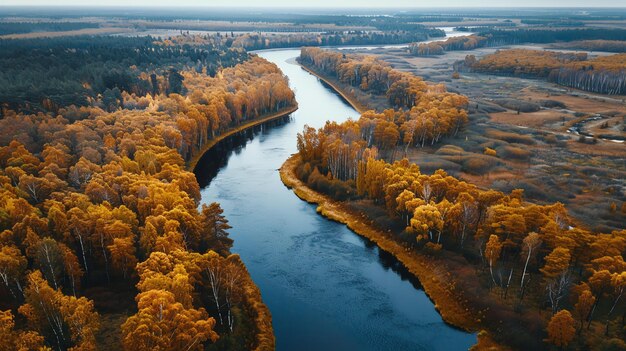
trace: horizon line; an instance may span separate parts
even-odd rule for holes
[[[118,8],[122,9],[127,8],[170,8],[181,9],[204,8],[239,9],[243,8],[254,9],[301,9],[305,8],[326,9],[361,9],[365,10],[388,9],[406,10],[407,9],[449,9],[453,8],[460,9],[626,9],[626,6],[553,6],[522,6],[492,5],[494,6],[468,5],[459,6],[451,5],[429,6],[316,6],[312,5],[282,6],[275,5],[263,6],[235,5],[223,6],[225,5],[163,5],[159,4],[153,5],[117,5],[95,4],[64,4],[58,5],[18,4],[0,4],[0,8],[103,8]]]

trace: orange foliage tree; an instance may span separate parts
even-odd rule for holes
[[[50,345],[57,349],[94,349],[100,319],[92,301],[83,296],[86,289],[131,291],[135,283],[140,292],[136,299],[138,310],[124,325],[124,345],[128,348],[200,349],[218,339],[218,330],[226,338],[238,325],[251,332],[242,343],[268,349],[273,348],[271,318],[241,261],[229,252],[233,242],[228,237],[229,224],[218,204],[205,205],[199,210],[200,189],[193,173],[187,171],[185,162],[198,153],[211,139],[232,128],[256,118],[276,113],[295,104],[294,95],[278,67],[252,54],[247,60],[233,67],[220,69],[212,74],[194,69],[166,72],[163,76],[142,71],[141,80],[152,80],[157,86],[150,95],[124,91],[115,96],[118,101],[101,109],[102,102],[95,98],[88,107],[58,106],[58,114],[26,114],[4,109],[0,125],[0,284],[0,307],[13,313],[18,309],[28,323],[13,324],[8,314],[3,316],[3,333],[7,333],[7,345],[18,345],[15,336],[24,336],[23,345]],[[198,297],[201,291],[208,291],[209,279],[205,274],[210,259],[200,254],[210,252],[227,273],[219,296],[220,308]],[[175,257],[176,264],[155,271],[144,268],[154,257]],[[226,316],[219,328],[210,314]],[[239,323],[238,318],[251,318],[255,323]],[[179,45],[173,42],[163,42],[167,47]]]
[[[566,347],[575,337],[576,330],[574,326],[575,322],[569,311],[565,310],[561,310],[552,317],[548,325],[548,338],[549,342],[560,348]]]

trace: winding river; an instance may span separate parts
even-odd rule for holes
[[[231,225],[230,235],[235,241],[232,251],[241,255],[272,314],[277,350],[465,350],[476,342],[476,336],[446,325],[420,286],[395,259],[342,225],[328,220],[317,214],[315,206],[303,202],[283,185],[279,177],[278,168],[296,149],[296,136],[306,124],[319,128],[328,119],[339,121],[358,117],[358,113],[316,78],[294,63],[299,50],[282,50],[259,52],[260,56],[278,65],[288,77],[299,104],[299,110],[285,118],[267,123],[224,140],[204,155],[195,171],[202,188],[201,194],[204,202],[220,202]]]

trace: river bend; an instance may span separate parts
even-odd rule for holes
[[[262,125],[223,140],[199,161],[196,174],[202,187],[202,202],[220,202],[232,227],[229,234],[235,241],[232,251],[240,255],[251,274],[272,314],[277,350],[465,350],[477,341],[475,336],[446,325],[418,284],[394,258],[340,224],[326,219],[316,213],[315,206],[302,201],[281,183],[278,168],[296,150],[296,136],[306,124],[318,128],[327,120],[343,121],[349,118],[358,118],[358,113],[314,76],[308,73],[294,62],[300,50],[286,49],[258,53],[264,58],[278,65],[289,78],[291,87],[296,93],[299,109],[288,117]]]

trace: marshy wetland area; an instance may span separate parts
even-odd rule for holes
[[[468,116],[470,121],[463,131],[436,144],[399,151],[397,158],[405,157],[419,165],[424,172],[432,172],[441,168],[454,175],[483,187],[496,189],[507,192],[517,188],[524,189],[527,198],[540,203],[561,202],[567,205],[572,214],[583,223],[593,223],[597,230],[611,230],[624,228],[624,218],[619,208],[624,201],[626,182],[626,97],[591,93],[561,86],[542,79],[506,76],[475,72],[459,72],[458,77],[454,75],[459,61],[463,61],[467,55],[474,55],[477,59],[501,50],[512,49],[541,50],[557,50],[549,44],[524,44],[445,52],[442,56],[415,57],[402,48],[390,48],[346,49],[341,51],[378,57],[398,70],[410,72],[434,83],[444,83],[448,90],[469,97]],[[355,90],[350,90],[361,101],[374,101],[379,110],[385,106],[381,100]],[[587,54],[591,57],[612,55],[614,53],[592,51]],[[485,155],[485,148],[495,149],[496,155]]]

